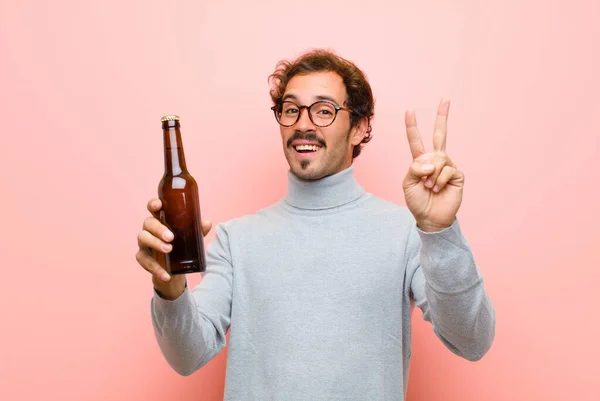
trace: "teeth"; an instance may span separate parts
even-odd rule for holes
[[[308,150],[312,151],[316,151],[321,148],[320,147],[315,145],[299,145],[294,148],[298,151]]]

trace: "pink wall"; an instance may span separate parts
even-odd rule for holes
[[[160,116],[170,113],[180,114],[189,167],[199,183],[203,215],[218,223],[274,202],[285,190],[285,160],[280,149],[278,129],[270,113],[266,78],[279,59],[293,57],[311,47],[332,47],[367,71],[377,99],[374,139],[356,162],[358,178],[369,191],[403,205],[401,181],[411,160],[401,119],[406,108],[415,107],[428,145],[437,101],[444,95],[453,99],[447,151],[466,175],[466,191],[460,217],[497,310],[497,338],[489,354],[480,363],[465,362],[444,349],[418,312],[415,316],[415,348],[408,393],[410,401],[428,400],[600,400],[598,381],[599,238],[600,173],[598,145],[600,113],[600,3],[596,1],[417,1],[238,2],[196,1],[0,1],[0,164],[2,224],[0,243],[3,276],[0,282],[2,325],[0,376],[0,400],[219,400],[223,390],[225,353],[190,378],[179,377],[168,367],[155,344],[149,315],[150,277],[135,263],[136,236],[146,215],[145,202],[154,195],[163,169]]]

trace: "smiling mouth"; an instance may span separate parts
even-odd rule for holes
[[[307,154],[314,153],[321,149],[321,146],[315,145],[297,145],[293,147],[296,151],[297,152],[303,154]]]

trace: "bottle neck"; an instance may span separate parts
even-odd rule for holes
[[[180,130],[180,125],[178,121],[164,121],[162,127],[163,127],[164,149],[165,171],[165,175],[171,175],[175,176],[184,173],[188,173],[187,169],[185,159]]]

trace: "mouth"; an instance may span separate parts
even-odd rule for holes
[[[296,145],[292,147],[299,153],[309,153],[316,152],[321,149],[321,146],[317,145],[303,144],[299,144],[301,145]]]
[[[316,157],[326,146],[324,139],[319,138],[315,133],[301,133],[296,131],[287,141],[287,147],[293,149],[294,156],[298,159],[308,159]]]
[[[291,147],[294,149],[294,153],[298,156],[303,158],[306,157],[310,157],[316,155],[322,148],[322,146],[314,144],[296,144]]]

